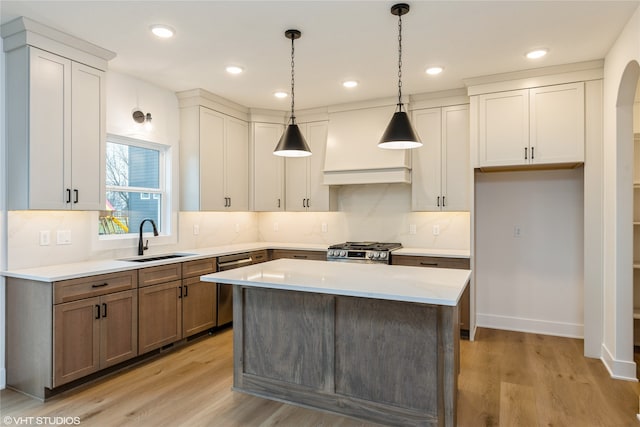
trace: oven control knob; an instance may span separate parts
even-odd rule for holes
[[[327,253],[328,256],[330,257],[334,255],[334,251],[332,250],[328,250]]]
[[[374,257],[374,253],[373,252],[369,252],[368,254],[368,258],[371,259],[375,258]]]
[[[378,259],[379,257],[379,252],[373,252],[373,259]]]
[[[346,257],[347,254],[346,251],[340,251],[340,254],[338,254],[342,257]]]
[[[387,253],[385,252],[380,252],[379,255],[380,259],[386,259],[387,257]]]

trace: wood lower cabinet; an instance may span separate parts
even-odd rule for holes
[[[182,338],[182,280],[177,280],[170,282],[139,288],[139,353],[142,354],[175,342]]]
[[[423,267],[442,268],[465,269],[470,269],[470,260],[465,258],[432,257],[426,256],[396,255],[392,255],[391,262],[394,265],[401,265]],[[461,297],[460,306],[460,328],[464,335],[469,336],[470,324],[470,287],[467,286]]]
[[[321,260],[326,261],[326,251],[317,251],[299,250],[295,250],[276,249],[272,250],[271,259],[274,260],[282,258],[295,259],[317,260]]]
[[[53,386],[56,387],[134,357],[138,354],[137,325],[137,291],[131,290],[55,305],[54,310],[54,363]]]
[[[182,337],[185,338],[198,333],[212,328],[216,326],[217,304],[217,284],[209,282],[201,282],[199,276],[216,272],[216,258],[207,258],[209,259],[191,261],[183,263],[182,298]]]

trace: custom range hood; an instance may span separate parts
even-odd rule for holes
[[[329,111],[329,123],[324,172],[324,184],[334,185],[393,183],[411,183],[411,157],[410,150],[390,150],[380,149],[377,144],[396,108],[397,99],[385,99],[374,103],[370,102],[345,106],[332,107]]]

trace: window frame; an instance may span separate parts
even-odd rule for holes
[[[159,237],[153,238],[170,244],[175,241],[175,235],[172,231],[174,218],[173,209],[171,169],[172,165],[172,146],[164,144],[113,134],[107,134],[105,141],[105,153],[103,162],[106,166],[106,144],[112,143],[153,150],[159,152],[159,171],[159,188],[153,188],[126,186],[115,186],[106,184],[106,175],[104,190],[105,194],[110,191],[118,191],[133,192],[141,194],[146,193],[153,197],[160,194],[160,210],[161,220],[158,227]],[[119,234],[99,234],[98,217],[95,222],[95,235],[98,241],[98,247],[103,242],[128,242],[127,247],[134,243],[136,244],[139,237],[137,230]],[[149,231],[145,231],[142,235],[149,236],[153,234]],[[168,237],[170,241],[166,241]]]

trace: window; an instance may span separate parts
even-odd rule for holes
[[[153,143],[118,136],[108,135],[106,149],[106,203],[105,210],[100,212],[98,230],[99,236],[116,235],[124,236],[138,233],[139,227],[143,219],[150,218],[156,223],[158,229],[161,234],[168,234],[170,213],[169,198],[167,194],[167,187],[166,170],[170,169],[166,163],[168,159],[167,153],[168,147]]]

